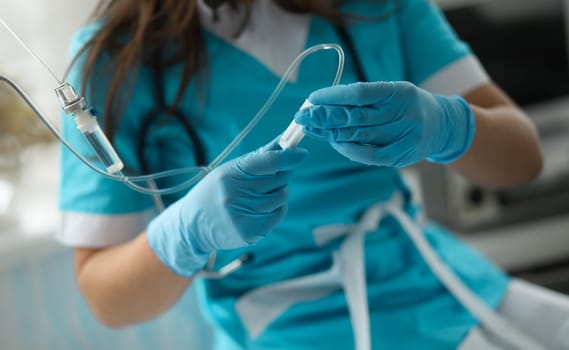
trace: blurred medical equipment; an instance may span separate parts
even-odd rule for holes
[[[498,0],[494,1],[464,1],[465,5],[451,8],[444,13],[462,39],[468,42],[492,78],[519,104],[525,109],[536,125],[542,142],[544,161],[544,168],[539,178],[532,183],[511,189],[495,191],[479,187],[439,167],[430,167],[424,174],[425,197],[429,216],[455,229],[463,231],[474,231],[526,221],[535,220],[569,212],[569,157],[567,151],[569,144],[569,74],[567,6],[565,0],[545,0],[538,2],[527,0]]]
[[[569,59],[568,55],[569,1],[565,0],[512,0],[450,2],[445,14],[461,38],[468,42],[491,76],[527,113],[535,124],[540,137],[544,160],[543,170],[537,179],[527,184],[508,189],[496,190],[479,187],[445,168],[431,164],[421,164],[420,177],[426,211],[429,217],[445,225],[479,248],[511,273],[537,283],[569,294],[569,162]]]
[[[146,194],[164,194],[176,192],[195,183],[217,167],[234,148],[251,130],[265,113],[287,81],[289,75],[305,57],[314,52],[325,49],[333,49],[339,54],[339,63],[334,84],[338,84],[343,68],[344,56],[341,47],[335,44],[323,44],[314,46],[302,52],[292,63],[275,89],[272,95],[244,129],[209,166],[174,170],[142,176],[128,177],[121,173],[122,163],[98,125],[96,118],[83,98],[77,94],[69,84],[57,78],[45,63],[26,46],[0,17],[0,22],[32,56],[46,68],[58,83],[56,93],[61,102],[64,112],[75,116],[78,128],[106,168],[106,172],[101,170],[76,151],[67,141],[63,139],[57,130],[18,86],[13,81],[1,76],[0,81],[4,81],[18,92],[31,108],[70,151],[89,167],[104,177],[124,182],[131,188]],[[384,211],[397,218],[435,274],[446,287],[492,334],[519,349],[538,350],[544,348],[484,304],[440,259],[428,243],[419,227],[412,222],[399,208],[391,203],[382,204],[375,209],[380,216]],[[178,185],[164,189],[147,188],[134,183],[175,175],[197,173],[190,179]],[[232,271],[250,258],[246,255],[221,268],[223,272],[214,273],[210,276],[223,277],[224,273]],[[357,330],[357,340],[358,350],[368,350],[371,344],[363,330]],[[293,126],[291,145],[300,140],[302,136],[298,134],[297,127]],[[351,316],[360,319],[366,315],[367,311],[357,307],[359,314]],[[352,288],[365,288],[365,278],[363,284],[359,283]]]

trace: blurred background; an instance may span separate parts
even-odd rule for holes
[[[447,18],[462,39],[468,42],[494,80],[531,116],[539,132],[545,160],[542,174],[532,183],[508,190],[492,191],[476,186],[440,166],[425,164],[420,166],[420,177],[426,211],[429,217],[443,223],[469,241],[513,274],[569,294],[569,109],[568,4],[565,0],[489,0],[469,1],[447,0],[442,2]]]
[[[438,0],[449,20],[461,37],[469,43],[495,81],[500,85],[530,114],[538,128],[545,157],[545,166],[542,175],[530,184],[504,191],[492,191],[475,186],[442,167],[424,164],[406,171],[413,184],[419,188],[427,215],[448,227],[514,275],[569,294],[569,61],[568,56],[569,8],[565,0]],[[98,325],[91,316],[74,283],[71,251],[54,243],[52,237],[58,226],[58,215],[56,206],[58,146],[42,124],[10,90],[0,83],[0,336],[2,349],[208,349],[212,334],[196,308],[192,289],[172,310],[157,320],[121,331],[112,331]],[[0,14],[13,28],[47,63],[59,78],[63,75],[68,60],[67,47],[73,31],[85,23],[95,4],[96,0],[24,0],[16,2],[0,0]],[[16,80],[52,122],[58,124],[59,107],[53,93],[57,83],[17,45],[4,29],[0,28],[0,74]]]

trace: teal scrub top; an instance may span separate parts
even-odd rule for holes
[[[316,245],[312,230],[325,225],[354,223],[366,209],[399,193],[406,199],[404,209],[412,216],[416,215],[411,193],[397,169],[362,165],[344,158],[326,143],[306,138],[301,144],[310,154],[304,165],[295,171],[289,190],[289,210],[286,217],[268,237],[257,244],[243,249],[218,252],[216,266],[221,266],[244,253],[251,253],[255,259],[222,280],[198,280],[193,283],[198,288],[203,310],[218,331],[218,349],[353,349],[353,334],[342,290],[319,299],[294,305],[276,319],[259,337],[251,338],[235,309],[237,299],[255,288],[327,269],[340,242],[321,247]],[[454,349],[477,322],[446,290],[429,269],[397,221],[387,216],[376,231],[365,237],[365,261],[373,349]],[[350,22],[349,32],[368,81],[408,81],[435,92],[462,93],[487,81],[468,46],[457,38],[437,7],[427,0],[402,0],[399,7],[392,3],[348,2],[343,10],[372,18],[391,14],[383,20],[366,19]],[[271,94],[281,77],[256,57],[211,32],[205,31],[209,69],[192,82],[179,107],[198,134],[209,162],[238,134]],[[135,192],[123,184],[103,178],[84,166],[63,148],[61,163],[60,207],[65,221],[58,239],[67,244],[80,247],[107,246],[131,239],[143,230],[155,212],[151,197]],[[310,56],[301,66],[296,79],[288,84],[266,116],[229,158],[241,155],[270,141],[284,130],[305,98],[314,90],[331,84],[338,59],[329,51]],[[493,307],[501,301],[509,278],[486,259],[436,225],[427,225],[423,232],[444,261],[477,294]],[[143,68],[136,77],[115,139],[116,148],[130,171],[141,173],[141,167],[136,150],[142,119],[155,105],[150,70]],[[196,165],[192,143],[180,125],[171,120],[164,120],[147,135],[145,154],[153,172]],[[316,17],[310,17],[304,48],[321,43],[343,43],[330,23]],[[102,111],[109,71],[101,68],[85,95],[94,97],[89,101],[95,110]],[[94,156],[82,141],[70,117],[63,116],[62,127],[66,138],[87,156]],[[180,67],[172,67],[165,72],[163,90],[168,101],[173,101],[179,83]],[[95,23],[79,31],[72,40],[71,53],[75,53],[100,27]],[[82,62],[81,58],[68,75],[68,81],[79,90]],[[353,63],[348,55],[342,83],[357,81]],[[157,182],[160,187],[176,184],[180,177]],[[179,193],[164,198],[169,205],[185,193]]]

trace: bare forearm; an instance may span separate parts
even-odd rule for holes
[[[177,301],[190,284],[191,279],[181,277],[173,272],[160,262],[147,244],[145,234],[141,234],[135,239],[127,243],[100,250],[78,249],[76,255],[76,273],[79,286],[96,318],[102,323],[110,327],[117,328],[141,322],[155,317],[165,311]]]
[[[476,120],[476,132],[474,141],[468,152],[460,159],[450,166],[472,181],[486,187],[493,188],[509,187],[523,183],[535,177],[541,169],[542,161],[538,137],[534,126],[520,109],[512,105],[504,105],[486,108],[478,107],[471,104]]]

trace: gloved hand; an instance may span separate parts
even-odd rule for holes
[[[179,275],[187,277],[192,276],[206,264],[209,254],[217,250],[240,248],[255,243],[269,233],[280,221],[284,216],[287,208],[287,186],[293,169],[305,159],[308,151],[298,148],[281,150],[276,139],[270,143],[253,152],[244,155],[221,165],[206,176],[182,198],[170,206],[150,223],[147,229],[147,240],[150,247],[162,262]]]
[[[357,83],[326,88],[313,92],[308,99],[314,106],[298,111],[294,118],[297,123],[304,126],[304,130],[307,135],[326,140],[340,153],[350,159],[364,164],[394,167],[404,167],[426,159],[433,162],[450,163],[461,157],[468,149],[473,141],[475,130],[475,119],[467,102],[459,96],[445,96],[432,94],[407,82],[376,82],[374,83]]]

